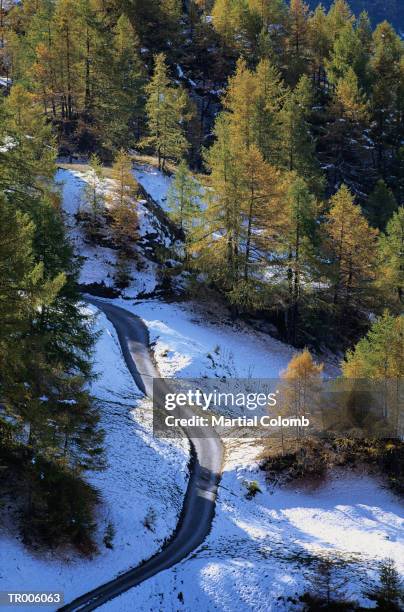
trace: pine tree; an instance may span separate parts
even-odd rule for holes
[[[99,157],[95,154],[90,156],[89,165],[89,169],[87,181],[83,191],[84,203],[90,208],[91,214],[92,231],[97,229],[94,225],[98,226],[102,214],[104,209],[105,197],[105,183],[102,165]]]
[[[399,612],[404,601],[404,591],[401,578],[393,559],[385,558],[379,565],[379,574],[380,586],[376,587],[369,595],[369,597],[377,602],[377,608],[383,610],[393,612]]]
[[[314,144],[307,119],[312,105],[312,91],[308,77],[303,76],[294,90],[289,93],[279,114],[280,125],[279,142],[279,164],[288,171],[294,172],[306,181],[310,189],[316,194],[322,191],[322,177],[314,153]]]
[[[253,122],[254,141],[260,150],[266,161],[270,163],[274,163],[279,139],[279,112],[286,96],[286,89],[279,71],[269,59],[262,59],[256,67],[255,78],[256,83],[255,88],[256,94],[253,111]]]
[[[286,206],[287,212],[287,221],[286,228],[281,237],[282,248],[286,261],[284,268],[287,276],[287,317],[286,315],[288,340],[293,344],[297,344],[299,333],[300,310],[303,299],[304,285],[309,286],[313,279],[314,267],[314,253],[317,240],[316,233],[317,226],[318,206],[314,197],[309,191],[303,179],[290,176],[291,183],[288,190]]]
[[[398,207],[396,200],[390,188],[389,189],[383,179],[380,179],[377,183],[366,204],[366,210],[369,221],[373,226],[381,230],[385,229],[386,225]]]
[[[367,82],[367,75],[366,71],[368,58],[359,36],[358,32],[350,22],[340,31],[339,35],[335,40],[330,60],[326,62],[327,76],[330,83],[335,86],[340,79],[345,77],[349,69],[353,70],[358,79],[360,86],[365,86]]]
[[[321,156],[322,162],[328,167],[328,176],[331,184],[338,186],[345,182],[355,193],[362,194],[363,185],[373,176],[372,161],[369,151],[367,135],[370,121],[369,106],[365,96],[359,87],[358,79],[353,69],[349,68],[344,76],[338,79],[327,109],[328,121],[322,135],[323,152]]]
[[[96,115],[97,131],[105,146],[110,150],[115,151],[122,147],[134,144],[139,140],[142,130],[142,119],[144,114],[145,98],[145,75],[140,56],[140,45],[138,37],[127,16],[121,15],[118,20],[112,32],[111,47],[105,57],[98,58],[98,86]]]
[[[347,0],[334,0],[334,1],[327,15],[327,22],[332,41],[333,40],[336,40],[340,34],[343,29],[354,21],[354,17],[353,16]]]
[[[228,113],[221,113],[216,120],[215,127],[215,133],[216,141],[206,154],[206,163],[211,173],[208,179],[206,194],[207,203],[202,225],[200,238],[195,242],[195,251],[198,256],[198,264],[204,271],[208,273],[212,281],[221,285],[223,292],[229,292],[234,288],[240,277],[241,266],[240,243],[240,235],[242,219],[239,201],[240,201],[241,179],[238,172],[237,155],[231,144],[231,128]]]
[[[155,63],[153,76],[146,87],[147,99],[146,107],[148,120],[149,137],[145,139],[145,145],[152,146],[158,157],[159,168],[164,169],[166,159],[180,160],[189,147],[184,132],[184,123],[187,118],[188,99],[184,90],[173,87],[169,79],[164,54],[157,54],[155,58]]]
[[[374,277],[374,266],[376,254],[376,244],[377,230],[370,227],[361,212],[360,207],[354,204],[353,198],[348,188],[344,184],[331,199],[331,206],[326,218],[325,230],[328,252],[331,259],[330,268],[330,276],[332,299],[338,321],[342,328],[348,324],[348,314],[354,309],[362,309],[366,299],[369,295],[370,284]]]
[[[184,159],[178,166],[173,180],[170,186],[168,194],[168,201],[171,215],[176,223],[187,233],[191,230],[194,221],[200,211],[200,200],[201,194],[200,187],[196,179],[189,170]]]
[[[137,183],[133,176],[131,157],[122,149],[117,155],[112,169],[111,176],[114,182],[112,187],[107,196],[107,202],[112,216],[113,222],[112,227],[116,244],[125,252],[130,252],[130,245],[137,239],[138,219],[136,204]]]
[[[388,422],[387,436],[395,435],[402,436],[402,390],[401,383],[404,373],[404,316],[393,317],[386,312],[377,319],[366,336],[359,341],[353,350],[348,351],[342,364],[343,378],[350,379],[354,382],[359,379],[366,380],[369,390],[376,392],[377,401],[376,406],[381,405],[380,416]]]
[[[385,234],[381,235],[379,241],[378,269],[376,282],[378,287],[382,290],[385,300],[386,306],[398,312],[402,310],[404,299],[404,208],[401,206],[388,222]]]
[[[373,43],[374,49],[370,64],[372,72],[372,106],[374,121],[371,134],[375,142],[377,157],[376,161],[379,172],[385,180],[388,176],[388,171],[392,160],[396,158],[401,143],[399,142],[402,135],[401,118],[401,99],[400,88],[403,81],[400,65],[403,54],[401,41],[390,24],[384,22],[379,24],[373,34]]]

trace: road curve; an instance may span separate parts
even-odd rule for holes
[[[140,565],[122,574],[108,582],[77,598],[59,610],[68,612],[80,610],[87,611],[93,610],[160,572],[169,568],[185,558],[203,542],[210,530],[214,514],[216,496],[222,468],[223,450],[220,439],[214,429],[203,427],[198,431],[194,428],[190,431],[184,430],[190,440],[192,457],[190,477],[182,509],[177,527],[172,537],[157,554]],[[116,329],[124,358],[130,372],[140,390],[152,399],[153,392],[153,378],[158,378],[159,374],[152,360],[149,349],[149,336],[147,328],[141,319],[129,312],[110,303],[86,295],[86,300],[104,312]],[[192,416],[191,408],[186,408],[182,416]]]

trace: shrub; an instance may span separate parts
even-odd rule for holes
[[[258,494],[256,493],[262,493],[262,492],[257,481],[254,480],[247,483],[247,492],[246,497],[251,500],[252,499]]]

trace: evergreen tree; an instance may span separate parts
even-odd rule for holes
[[[353,69],[349,68],[344,76],[338,80],[327,110],[328,120],[322,135],[323,152],[320,158],[326,166],[330,183],[336,187],[345,182],[354,193],[362,194],[363,186],[372,176],[372,160],[368,147],[369,106],[365,96],[359,87],[358,79]]]
[[[289,93],[279,114],[280,125],[279,142],[279,164],[288,171],[294,172],[306,181],[310,189],[315,193],[320,193],[322,189],[322,177],[314,153],[314,143],[307,120],[312,106],[312,91],[308,77],[303,76],[294,90]]]
[[[87,232],[90,238],[92,239],[97,236],[105,206],[105,183],[102,165],[99,157],[95,153],[90,157],[89,164],[89,168],[88,177],[83,192],[83,199],[87,209],[89,208],[90,222],[87,226]],[[86,216],[88,211],[86,210]]]
[[[200,206],[199,201],[201,196],[200,187],[196,179],[189,170],[184,159],[179,165],[169,189],[168,196],[168,201],[171,215],[176,223],[180,226],[181,230],[187,232],[191,231],[193,223],[200,211]]]
[[[398,612],[402,608],[402,604],[404,600],[404,592],[400,575],[396,567],[394,560],[387,558],[380,562],[379,567],[379,574],[380,586],[378,586],[369,594],[370,598],[377,602],[377,608],[388,612]]]
[[[111,47],[105,57],[99,59],[99,79],[100,79],[96,112],[97,130],[103,143],[108,149],[115,151],[122,147],[135,143],[141,135],[145,101],[145,78],[144,69],[141,62],[139,48],[139,40],[133,27],[126,16],[121,15],[113,29]]]
[[[402,84],[401,61],[403,54],[402,43],[390,24],[384,22],[379,24],[373,34],[373,45],[374,49],[370,64],[372,72],[372,106],[374,121],[371,134],[374,140],[377,154],[376,161],[377,167],[382,177],[387,179],[391,162],[395,160],[401,145],[402,132],[401,121],[402,105],[400,89]]]
[[[327,22],[331,38],[331,40],[336,40],[339,36],[342,30],[348,25],[353,23],[354,19],[349,4],[346,0],[334,0],[327,15]]]
[[[338,37],[335,40],[330,60],[326,62],[327,76],[330,83],[335,86],[339,80],[347,75],[348,70],[353,70],[358,79],[360,86],[363,87],[367,84],[367,75],[366,71],[368,58],[359,36],[358,31],[349,22],[340,32]]]
[[[291,183],[288,190],[287,203],[287,226],[281,237],[282,248],[286,257],[285,270],[287,277],[287,311],[286,322],[288,338],[293,345],[297,343],[300,330],[299,321],[301,314],[300,310],[304,295],[304,286],[309,287],[313,280],[315,247],[317,241],[316,232],[316,222],[318,214],[318,206],[315,199],[309,191],[303,179],[291,177]],[[313,295],[309,299],[313,302]]]
[[[380,179],[377,183],[366,204],[366,210],[369,221],[373,226],[381,230],[385,229],[386,225],[398,207],[396,200],[390,188],[389,189],[383,179]]]
[[[377,286],[380,287],[385,297],[386,306],[398,312],[402,310],[404,299],[404,208],[401,206],[388,222],[385,234],[381,234],[379,242],[379,261],[377,279]]]
[[[188,100],[185,91],[172,86],[169,79],[164,54],[158,54],[155,58],[155,63],[153,76],[146,87],[147,99],[146,107],[148,120],[149,137],[145,139],[145,145],[152,146],[158,156],[159,168],[164,169],[166,159],[180,160],[188,148],[188,144],[184,132],[184,123],[187,117]]]

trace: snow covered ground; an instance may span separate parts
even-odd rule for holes
[[[299,609],[296,597],[307,589],[306,574],[312,570],[312,558],[322,552],[331,552],[339,558],[353,557],[346,571],[351,574],[350,588],[355,598],[374,571],[375,560],[388,556],[395,559],[403,573],[404,551],[402,509],[400,502],[375,479],[365,474],[336,472],[333,478],[319,488],[310,490],[300,485],[287,488],[269,488],[257,466],[256,457],[260,449],[257,441],[226,441],[226,462],[212,530],[206,541],[190,558],[103,606],[107,612],[150,611],[276,610],[285,611]],[[103,420],[107,433],[108,471],[91,476],[91,481],[103,491],[105,502],[100,519],[99,540],[102,553],[91,561],[83,561],[68,553],[62,558],[38,558],[27,552],[17,539],[0,539],[0,591],[13,576],[13,588],[34,588],[42,576],[41,588],[63,588],[68,599],[100,584],[155,552],[174,527],[186,483],[187,444],[173,446],[152,438],[150,431],[151,407],[141,399],[125,367],[114,330],[101,314],[98,322],[104,332],[98,343],[97,368],[101,373],[94,392],[103,400]],[[144,259],[144,270],[134,272],[130,288],[115,303],[141,316],[149,329],[161,375],[169,377],[203,377],[276,378],[295,352],[292,348],[243,324],[233,324],[224,312],[198,304],[133,299],[143,290],[153,290],[156,283],[156,265]],[[86,178],[85,171],[59,170],[58,179],[63,181],[64,210],[76,251],[85,257],[81,278],[83,284],[95,282],[113,285],[115,251],[88,245],[77,226],[74,216]],[[170,180],[151,166],[144,165],[135,169],[136,177],[148,194],[164,208]],[[154,230],[157,222],[140,201],[141,235]],[[103,532],[111,519],[116,529],[115,548],[110,552],[102,544]],[[262,491],[252,500],[246,499],[246,482],[257,480]],[[154,532],[144,526],[151,519]]]
[[[97,327],[102,332],[97,345],[95,364],[99,376],[92,390],[101,403],[102,426],[107,434],[105,442],[108,467],[104,472],[89,475],[89,480],[102,494],[102,503],[99,510],[97,540],[100,552],[92,559],[82,559],[73,551],[57,554],[42,555],[29,552],[22,544],[17,534],[14,539],[3,534],[0,526],[0,590],[58,590],[64,592],[66,601],[110,579],[123,571],[135,566],[158,550],[176,526],[188,478],[187,466],[189,454],[187,440],[167,442],[153,437],[151,429],[151,404],[142,398],[125,365],[114,329],[103,314],[98,314]],[[104,546],[103,539],[109,522],[113,524],[115,531],[112,551]]]
[[[375,560],[387,557],[394,558],[400,571],[404,573],[404,547],[402,505],[375,480],[366,475],[339,472],[323,486],[315,490],[298,487],[271,490],[267,488],[261,474],[249,463],[243,462],[232,466],[230,462],[224,473],[212,532],[203,545],[190,558],[171,569],[158,575],[102,607],[104,612],[154,611],[175,612],[179,610],[186,612],[219,610],[227,612],[244,611],[286,612],[302,609],[297,598],[307,590],[307,577],[315,571],[313,557],[329,553],[348,564],[340,572],[349,578],[347,595],[371,607],[372,603],[361,595],[374,574]],[[253,500],[246,500],[245,480],[258,480],[262,490]]]
[[[155,202],[161,206],[164,210],[168,211],[167,196],[168,191],[171,184],[172,178],[163,173],[153,166],[149,164],[144,164],[136,163],[134,169],[134,175],[136,179]]]

